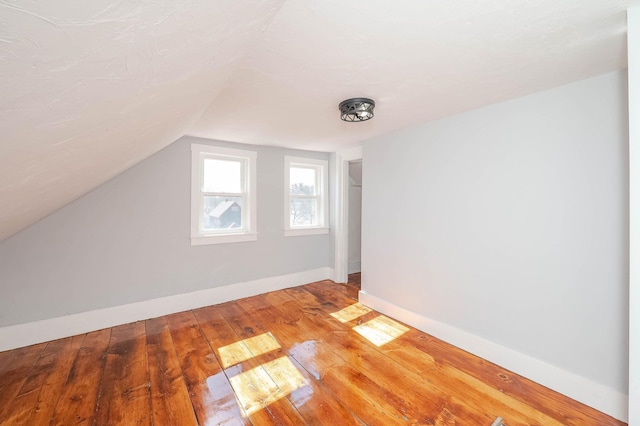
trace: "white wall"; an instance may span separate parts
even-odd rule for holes
[[[363,240],[363,291],[413,312],[451,326],[588,379],[620,393],[627,394],[628,306],[628,175],[626,83],[625,72],[616,72],[386,135],[364,143]]]
[[[0,326],[17,324],[244,282],[331,266],[333,262],[333,248],[329,235],[283,237],[283,210],[284,154],[328,160],[329,154],[208,141],[203,139],[185,137],[88,194],[0,244]],[[190,192],[191,142],[246,148],[257,151],[258,211],[258,242],[190,246]]]

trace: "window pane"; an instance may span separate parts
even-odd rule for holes
[[[243,192],[241,182],[242,162],[237,160],[204,159],[203,186],[203,192],[216,192],[239,193]]]
[[[317,170],[314,168],[290,167],[290,195],[316,195],[316,176]]]
[[[203,230],[230,229],[235,229],[242,228],[242,197],[231,197],[205,196],[203,210]]]
[[[318,206],[317,205],[317,200],[313,198],[296,198],[292,197],[290,201],[290,224],[292,227],[299,226],[314,226],[318,224],[317,217]]]

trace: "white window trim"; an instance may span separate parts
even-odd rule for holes
[[[257,186],[256,171],[256,163],[257,153],[253,151],[243,150],[200,144],[192,144],[191,206],[191,246],[199,245],[240,242],[253,241],[257,240],[257,221],[256,190]],[[202,204],[203,198],[201,187],[204,158],[219,158],[226,157],[233,159],[240,159],[246,162],[244,173],[247,206],[243,206],[243,218],[247,226],[240,230],[210,231],[204,231],[202,223]]]
[[[330,230],[329,225],[329,205],[328,182],[328,161],[308,158],[289,156],[285,156],[284,167],[285,174],[284,183],[284,235],[288,237],[291,236],[298,236],[328,234]],[[292,227],[290,224],[290,170],[291,165],[310,166],[317,167],[320,175],[318,179],[318,192],[320,204],[318,208],[318,221],[319,225],[309,226]]]

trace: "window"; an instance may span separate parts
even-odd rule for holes
[[[256,225],[256,152],[205,145],[191,144],[192,153],[191,244],[195,245],[250,241],[257,240]]]
[[[317,234],[325,234],[329,232],[328,223],[328,161],[318,160],[285,156],[285,236],[291,236]]]

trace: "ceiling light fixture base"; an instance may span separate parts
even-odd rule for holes
[[[374,117],[373,111],[376,103],[371,99],[367,98],[352,98],[343,101],[339,104],[339,108],[342,120],[348,122],[359,122],[366,121]]]

